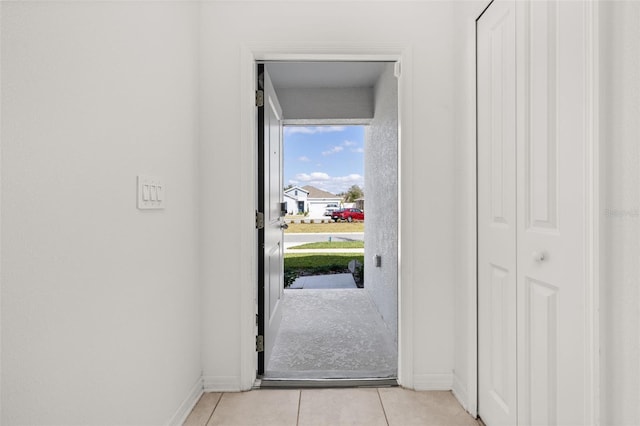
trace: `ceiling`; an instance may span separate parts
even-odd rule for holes
[[[386,62],[268,62],[267,70],[276,89],[295,89],[304,88],[308,89],[329,88],[349,88],[373,87],[377,81],[385,66]]]

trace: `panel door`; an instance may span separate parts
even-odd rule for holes
[[[264,228],[262,232],[262,238],[259,238],[261,262],[261,284],[259,290],[259,302],[262,306],[261,311],[262,324],[260,328],[264,336],[264,353],[259,357],[258,373],[262,374],[268,367],[268,363],[275,343],[282,317],[282,300],[284,296],[283,238],[284,214],[280,206],[283,200],[283,180],[282,157],[283,136],[282,111],[270,78],[264,66],[259,66],[260,75],[259,82],[263,87],[264,99],[264,106],[258,110],[262,145],[259,150],[261,154],[262,168],[262,180],[263,192],[260,203],[264,213]]]
[[[515,10],[513,2],[495,1],[477,22],[478,156],[477,172],[478,192],[478,360],[479,364],[478,385],[478,406],[479,414],[488,426],[515,425],[517,420],[516,381],[516,140],[516,95]]]
[[[518,259],[518,377],[519,425],[588,425],[586,413],[589,409],[588,392],[587,338],[590,319],[586,317],[585,250],[585,195],[588,185],[584,168],[588,127],[586,45],[586,2],[546,1],[518,3],[519,28],[518,65],[523,70],[518,87]]]

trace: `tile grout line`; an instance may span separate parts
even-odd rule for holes
[[[297,411],[296,426],[300,425],[299,424],[299,418],[301,406],[301,401],[302,391],[300,388],[299,392],[298,409]]]
[[[376,388],[376,389],[379,399],[383,412],[385,420],[387,426],[389,426],[389,423],[384,405],[379,391],[380,389],[381,388]]]
[[[222,392],[219,397],[210,415],[205,423],[205,426],[207,426],[211,420],[212,417],[224,394],[224,392]]]

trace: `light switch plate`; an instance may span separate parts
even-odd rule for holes
[[[166,198],[165,185],[161,178],[153,176],[141,175],[137,175],[137,208],[142,210],[153,209],[164,209],[165,207]]]

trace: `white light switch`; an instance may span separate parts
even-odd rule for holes
[[[138,209],[165,209],[165,186],[161,179],[162,178],[152,176],[138,175],[137,178],[138,189],[137,200],[137,205]]]

